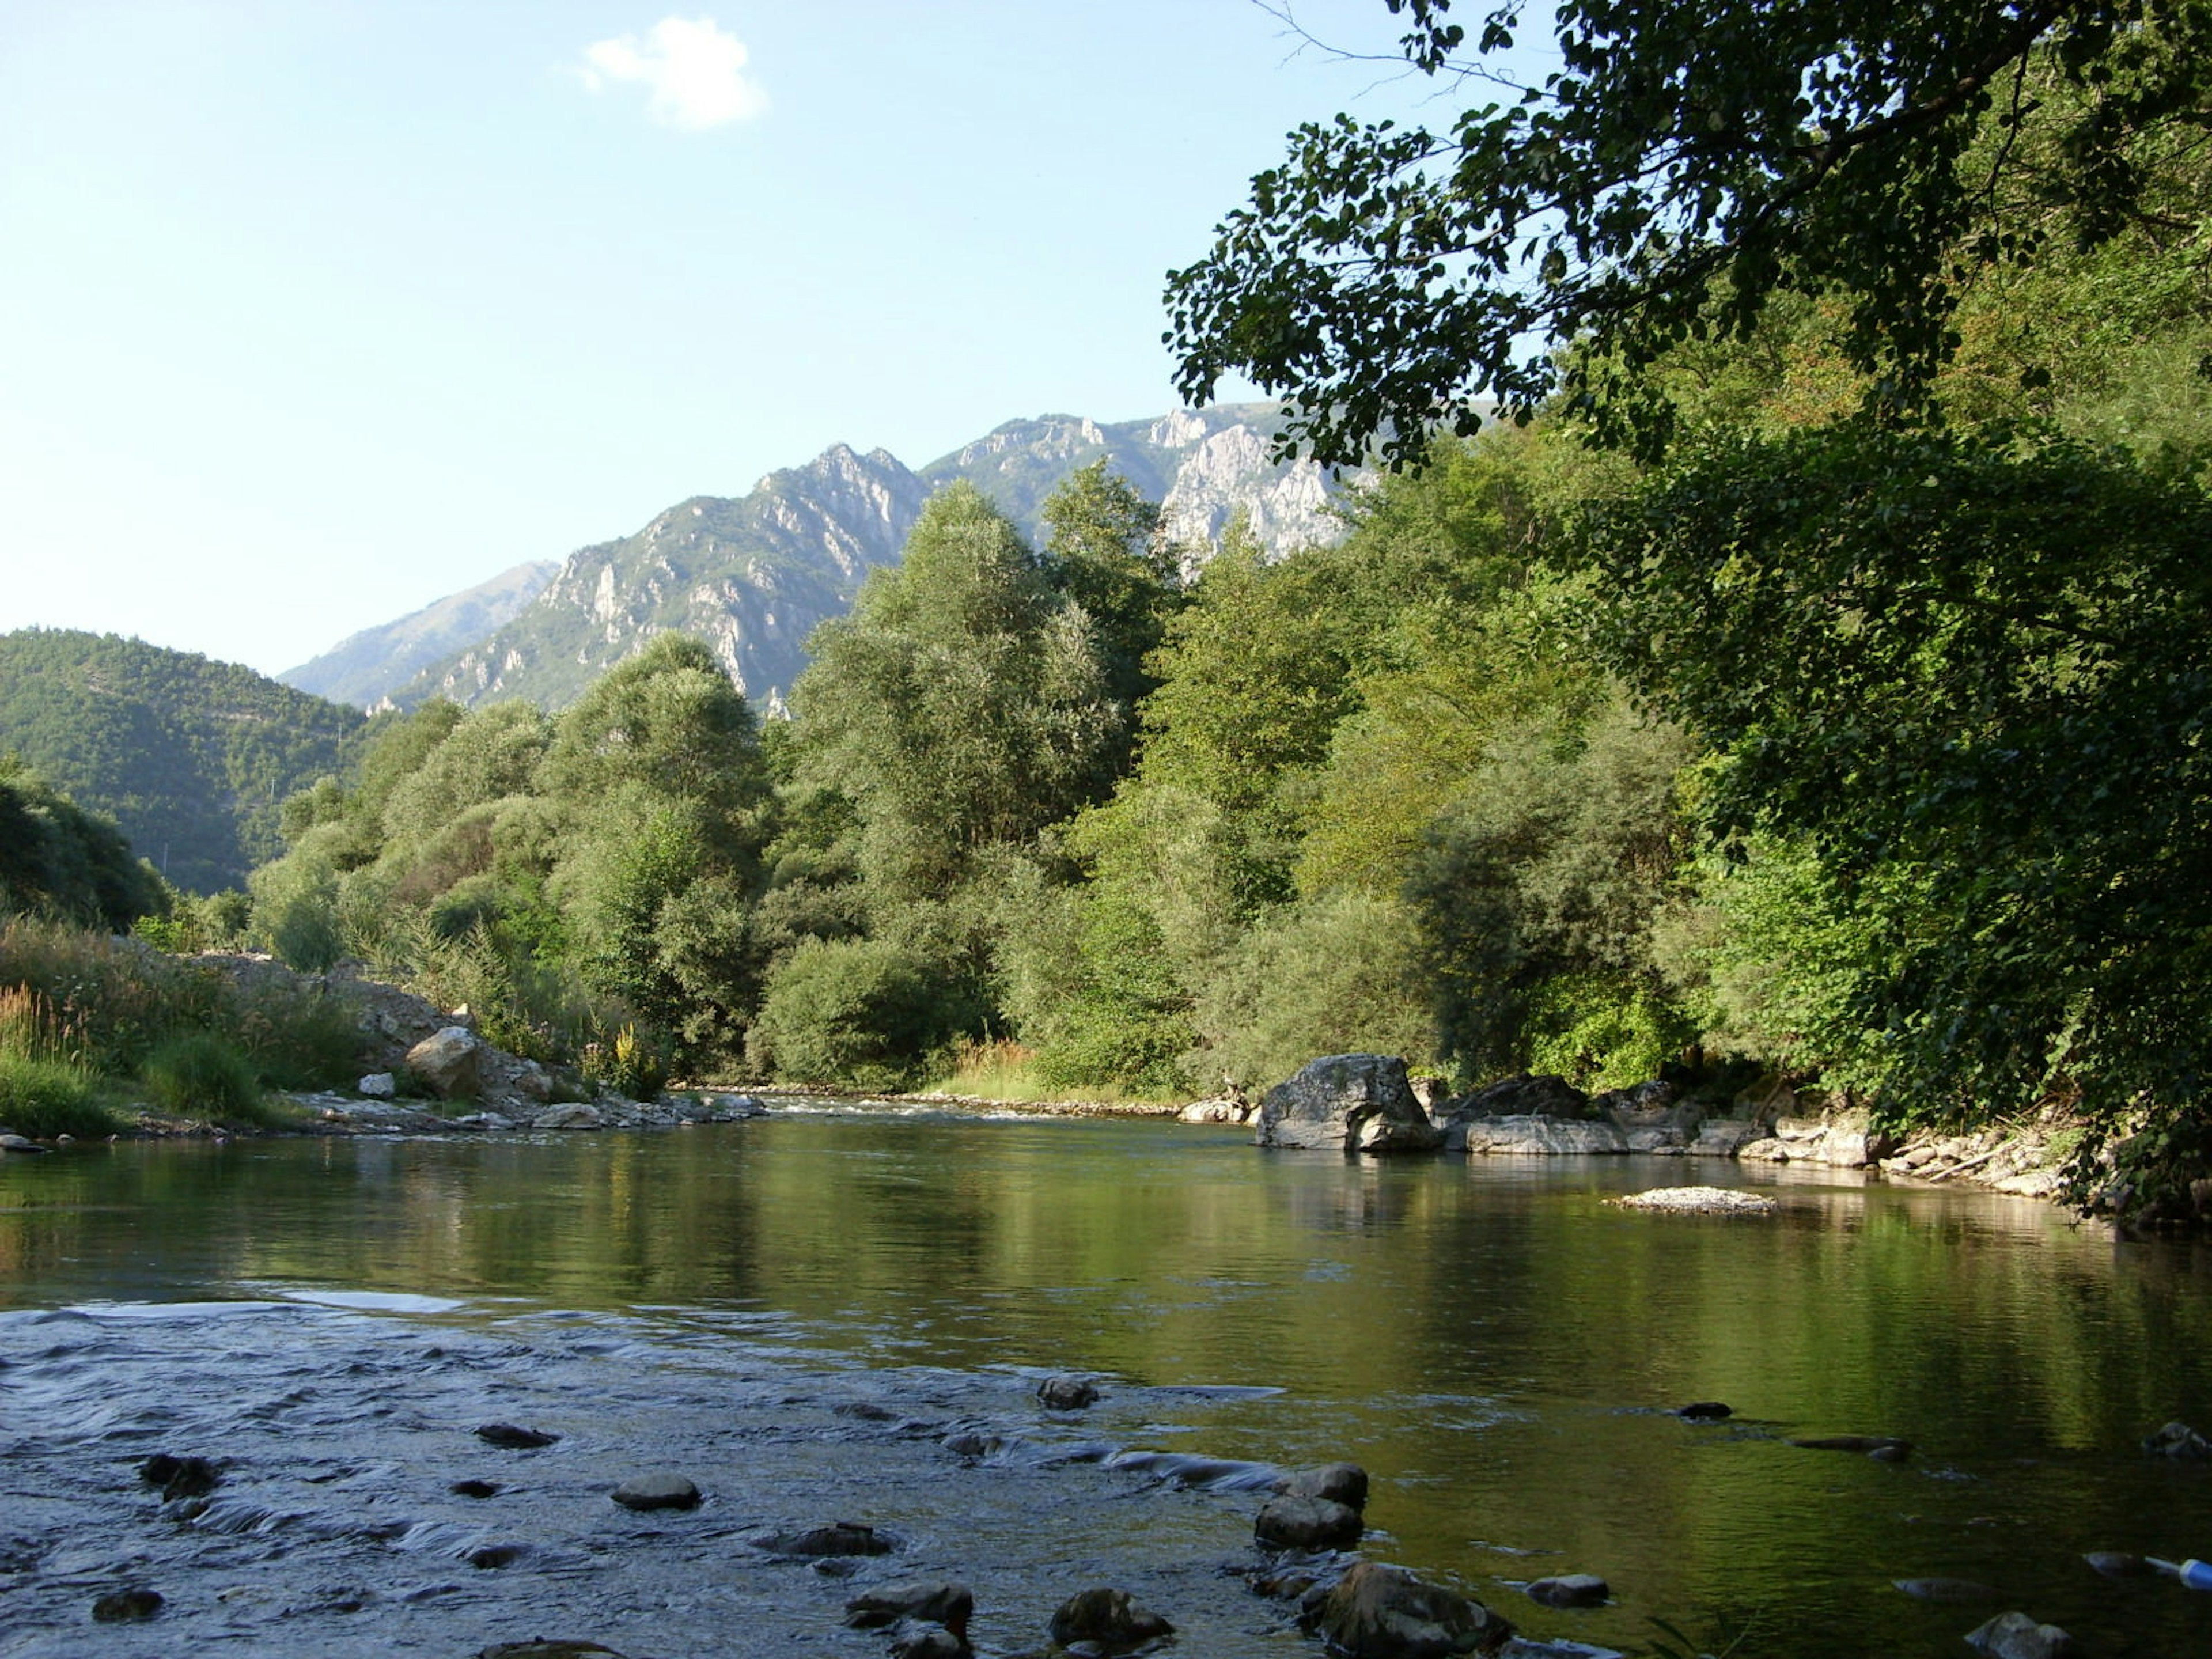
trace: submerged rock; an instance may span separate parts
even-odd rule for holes
[[[2202,1460],[2212,1457],[2212,1443],[2188,1425],[2177,1420],[2169,1422],[2142,1441],[2142,1449],[2151,1455],[2186,1460]]]
[[[1354,1565],[1331,1589],[1310,1593],[1300,1622],[1348,1659],[1442,1659],[1452,1654],[1492,1653],[1513,1636],[1513,1626],[1480,1604],[1449,1589],[1426,1583],[1405,1569],[1363,1561]]]
[[[504,1423],[496,1422],[478,1426],[474,1431],[477,1437],[489,1444],[503,1449],[526,1449],[543,1448],[557,1443],[560,1437],[554,1433]]]
[[[1995,1659],[2073,1659],[2081,1650],[2069,1633],[2058,1626],[2040,1623],[2024,1612],[2014,1611],[1999,1614],[1966,1635],[1966,1643]]]
[[[845,1605],[844,1624],[858,1629],[881,1628],[908,1619],[939,1626],[963,1638],[975,1606],[972,1592],[966,1585],[949,1582],[902,1581],[884,1584],[852,1597]]]
[[[1855,1453],[1885,1462],[1901,1462],[1910,1455],[1911,1447],[1909,1442],[1893,1437],[1845,1435],[1818,1437],[1794,1438],[1788,1443],[1799,1449]]]
[[[11,1131],[0,1131],[0,1152],[34,1155],[49,1152],[49,1148]]]
[[[1095,1588],[1079,1593],[1066,1601],[1051,1618],[1049,1632],[1053,1643],[1064,1648],[1084,1642],[1101,1654],[1127,1654],[1171,1634],[1174,1627],[1167,1620],[1140,1606],[1127,1591],[1111,1588]]]
[[[496,1644],[478,1650],[474,1659],[592,1659],[592,1656],[601,1656],[607,1659],[625,1659],[617,1650],[588,1640],[535,1638],[523,1642]]]
[[[1893,1581],[1895,1589],[1915,1599],[1933,1602],[1960,1604],[1997,1600],[1998,1592],[1990,1586],[1973,1581],[1942,1577],[1927,1577]]]
[[[179,1456],[167,1453],[157,1453],[140,1465],[138,1472],[141,1480],[161,1488],[164,1501],[207,1496],[221,1484],[222,1475],[219,1467],[210,1460],[198,1455]]]
[[[888,1652],[890,1659],[972,1659],[974,1650],[963,1636],[932,1623],[907,1623],[895,1626]]]
[[[2082,1556],[2085,1562],[2102,1576],[2118,1580],[2155,1578],[2160,1570],[2142,1555],[2120,1552],[2090,1552]]]
[[[690,1510],[697,1506],[702,1500],[699,1488],[686,1477],[667,1474],[653,1474],[629,1478],[615,1489],[611,1496],[616,1504],[633,1510]]]
[[[1675,1409],[1674,1414],[1687,1421],[1707,1422],[1725,1419],[1733,1415],[1732,1408],[1725,1403],[1718,1401],[1695,1401]]]
[[[1571,1608],[1602,1606],[1611,1595],[1608,1583],[1601,1577],[1589,1574],[1571,1574],[1546,1577],[1530,1583],[1525,1593],[1540,1604],[1555,1608]]]
[[[1264,1147],[1341,1150],[1378,1154],[1437,1151],[1443,1139],[1413,1094],[1402,1058],[1374,1054],[1340,1054],[1315,1060],[1263,1097],[1253,1143]]]
[[[453,1494],[476,1499],[486,1499],[495,1496],[504,1489],[499,1483],[479,1479],[471,1478],[453,1482],[447,1489]]]
[[[797,1556],[829,1558],[884,1555],[891,1553],[896,1545],[890,1536],[866,1524],[840,1522],[794,1533],[773,1534],[763,1546],[775,1553]]]
[[[94,1604],[91,1615],[95,1621],[105,1623],[142,1622],[155,1618],[165,1604],[165,1598],[158,1592],[149,1589],[132,1587],[103,1595]]]
[[[1036,1397],[1048,1409],[1066,1411],[1082,1409],[1096,1402],[1099,1397],[1098,1389],[1086,1378],[1073,1376],[1055,1376],[1042,1382],[1036,1389]]]

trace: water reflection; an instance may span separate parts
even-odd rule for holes
[[[763,1354],[969,1375],[1080,1369],[1181,1394],[1157,1426],[1210,1456],[1291,1463],[1352,1455],[1375,1472],[1382,1553],[1464,1582],[1533,1630],[1634,1648],[1656,1613],[1705,1631],[1764,1620],[1767,1653],[1950,1652],[1970,1620],[1896,1595],[1890,1579],[1940,1574],[1982,1580],[2111,1651],[2184,1652],[2212,1642],[2212,1600],[2120,1591],[2080,1565],[2087,1548],[2180,1555],[2212,1549],[2212,1477],[2144,1461],[2136,1438],[2175,1415],[2212,1429],[2212,1301],[2203,1248],[2114,1243],[2041,1205],[1982,1194],[1903,1189],[1830,1173],[1640,1160],[1349,1163],[1326,1155],[1257,1154],[1229,1133],[1147,1123],[951,1121],[827,1112],[650,1136],[113,1146],[0,1165],[0,1295],[9,1306],[279,1297],[452,1321],[502,1318],[519,1308],[642,1316],[656,1345],[751,1344]],[[1607,1206],[1608,1194],[1685,1181],[1757,1183],[1783,1202],[1771,1220],[1644,1215]],[[1586,1569],[1613,1581],[1618,1605],[1593,1613],[1551,1613],[1513,1598],[1528,1577]],[[1789,1446],[1793,1436],[1894,1434],[1918,1449],[1902,1467]],[[1693,1425],[1666,1412],[1693,1398],[1728,1401],[1735,1419]]]

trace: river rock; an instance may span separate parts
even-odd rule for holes
[[[596,1656],[609,1659],[625,1659],[619,1651],[587,1640],[535,1638],[528,1641],[497,1644],[478,1650],[474,1659],[592,1659]]]
[[[1244,1103],[1231,1098],[1214,1098],[1193,1103],[1184,1107],[1177,1116],[1184,1123],[1207,1125],[1236,1125],[1248,1121],[1251,1109]]]
[[[148,1589],[134,1587],[108,1593],[97,1599],[92,1609],[92,1617],[98,1623],[143,1622],[155,1618],[165,1604],[165,1599],[159,1592]]]
[[[1978,1582],[1945,1577],[1928,1577],[1893,1581],[1896,1589],[1914,1599],[1932,1602],[1958,1604],[1994,1601],[1999,1594],[1993,1588]]]
[[[36,1142],[13,1132],[0,1132],[0,1152],[29,1155],[46,1153],[50,1149]]]
[[[2212,1443],[2189,1425],[2177,1420],[2169,1422],[2142,1442],[2142,1449],[2148,1454],[2178,1459],[2199,1460],[2212,1458]]]
[[[1526,1593],[1542,1605],[1556,1608],[1574,1608],[1601,1606],[1609,1599],[1610,1587],[1603,1578],[1586,1572],[1547,1577],[1528,1583]]]
[[[475,1478],[468,1478],[453,1482],[447,1488],[450,1493],[474,1499],[487,1499],[497,1496],[503,1489],[500,1483]]]
[[[1263,1547],[1281,1549],[1321,1549],[1343,1547],[1356,1543],[1364,1530],[1361,1510],[1344,1503],[1311,1497],[1277,1496],[1263,1504],[1255,1520],[1255,1536]]]
[[[434,1093],[442,1099],[473,1097],[481,1091],[485,1042],[465,1025],[449,1024],[408,1049],[404,1064]]]
[[[474,1431],[477,1437],[490,1445],[505,1449],[526,1449],[543,1448],[556,1443],[561,1437],[555,1433],[504,1423],[496,1422],[478,1426]]]
[[[816,1558],[869,1557],[890,1553],[895,1547],[890,1536],[867,1524],[840,1522],[794,1533],[775,1534],[767,1540],[763,1547],[777,1553]]]
[[[1689,1149],[1692,1155],[1735,1158],[1742,1148],[1760,1137],[1756,1123],[1746,1119],[1708,1119],[1700,1124],[1695,1139],[1691,1142]]]
[[[1481,1605],[1449,1589],[1426,1583],[1403,1568],[1363,1561],[1355,1564],[1332,1588],[1310,1593],[1301,1610],[1300,1622],[1348,1659],[1445,1659],[1445,1656],[1468,1652],[1493,1653],[1514,1634],[1511,1624]]]
[[[2058,1626],[2040,1623],[2024,1612],[2014,1611],[1997,1615],[1967,1634],[1965,1639],[1969,1644],[1996,1659],[2070,1659],[2081,1651],[2069,1633]]]
[[[1800,1449],[1856,1453],[1884,1462],[1901,1462],[1909,1456],[1911,1448],[1909,1442],[1893,1437],[1850,1435],[1791,1439],[1789,1443]]]
[[[1314,1060],[1292,1078],[1268,1091],[1262,1100],[1253,1143],[1264,1147],[1338,1149],[1376,1154],[1434,1151],[1443,1145],[1443,1137],[1413,1093],[1402,1058],[1374,1054],[1341,1054]]]
[[[1622,1208],[1679,1213],[1744,1215],[1771,1215],[1778,1210],[1778,1201],[1770,1197],[1735,1189],[1696,1186],[1651,1189],[1609,1200],[1609,1203]]]
[[[157,1453],[141,1464],[138,1472],[141,1480],[161,1488],[164,1501],[206,1496],[216,1488],[222,1479],[220,1468],[210,1459],[196,1455],[179,1456],[167,1453]]]
[[[584,1103],[570,1103],[555,1106],[532,1118],[531,1126],[534,1130],[598,1130],[606,1127],[606,1117],[598,1108]]]
[[[651,1474],[626,1479],[611,1495],[614,1503],[635,1511],[693,1509],[701,1502],[701,1492],[690,1479],[670,1474]]]
[[[1626,1154],[1630,1149],[1626,1133],[1613,1123],[1531,1116],[1487,1119],[1456,1119],[1448,1127],[1447,1146],[1471,1155],[1565,1156]]]
[[[1066,1600],[1052,1616],[1048,1631],[1054,1644],[1064,1648],[1085,1642],[1101,1654],[1126,1654],[1172,1634],[1173,1626],[1165,1619],[1144,1607],[1123,1589],[1101,1587],[1082,1591]]]
[[[1286,1496],[1329,1501],[1357,1510],[1364,1510],[1369,1489],[1369,1477],[1362,1466],[1347,1462],[1339,1462],[1289,1473],[1273,1483],[1275,1492]]]
[[[2154,1578],[2159,1571],[2146,1557],[2130,1553],[2100,1551],[2087,1553],[2082,1559],[2093,1569],[2106,1577],[2121,1580]]]
[[[895,1626],[888,1652],[890,1659],[972,1659],[973,1650],[965,1637],[933,1624],[908,1622]]]
[[[914,1581],[892,1582],[858,1595],[845,1603],[844,1623],[849,1627],[863,1629],[881,1628],[908,1619],[938,1625],[963,1638],[973,1612],[974,1598],[969,1587],[954,1582]]]
[[[1732,1408],[1724,1402],[1708,1401],[1691,1402],[1674,1410],[1674,1414],[1687,1421],[1709,1422],[1726,1419],[1733,1415]]]
[[[1099,1390],[1087,1379],[1069,1374],[1046,1378],[1036,1389],[1036,1397],[1048,1410],[1068,1411],[1083,1409],[1096,1402],[1099,1397]]]
[[[356,1092],[363,1097],[375,1099],[391,1099],[396,1097],[397,1085],[395,1075],[388,1071],[366,1074],[359,1079],[356,1086]]]
[[[1591,1115],[1589,1097],[1557,1074],[1532,1074],[1524,1071],[1498,1080],[1450,1102],[1446,1116],[1459,1119],[1486,1119],[1534,1116],[1569,1120],[1584,1119]]]

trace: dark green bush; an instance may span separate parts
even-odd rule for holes
[[[274,1127],[288,1121],[286,1115],[271,1106],[264,1096],[252,1060],[232,1042],[208,1031],[173,1035],[151,1052],[142,1068],[142,1078],[155,1105],[179,1115],[245,1127]]]
[[[83,1138],[102,1137],[115,1132],[118,1126],[113,1116],[95,1099],[92,1081],[81,1067],[63,1060],[0,1049],[0,1127],[33,1139],[47,1139],[64,1134]]]
[[[763,1009],[749,1036],[748,1056],[787,1082],[825,1084],[844,1083],[868,1090],[912,1087],[929,1073],[935,1051],[952,1036],[939,994],[939,978],[921,955],[886,941],[874,939],[809,940],[801,943],[771,974]]]

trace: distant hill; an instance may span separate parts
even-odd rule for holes
[[[544,589],[561,568],[559,562],[548,559],[520,565],[475,586],[442,599],[395,621],[356,633],[325,653],[276,676],[283,684],[331,701],[363,708],[374,706],[392,690],[431,665],[487,638],[514,617]]]
[[[508,618],[420,672],[396,658],[380,672],[363,658],[344,681],[349,700],[374,706],[380,696],[404,708],[441,696],[472,706],[516,696],[557,709],[657,632],[680,629],[708,640],[738,684],[763,707],[775,708],[805,662],[805,642],[816,625],[848,610],[869,568],[895,562],[927,494],[958,478],[975,483],[1034,539],[1046,497],[1071,473],[1102,457],[1164,509],[1170,534],[1197,549],[1212,544],[1234,512],[1247,512],[1261,540],[1273,551],[1336,538],[1342,527],[1328,510],[1335,486],[1311,463],[1277,464],[1268,448],[1281,421],[1276,404],[1254,403],[1106,425],[1066,414],[1011,422],[915,472],[880,448],[864,455],[837,445],[808,465],[770,473],[742,499],[699,495],[664,512],[631,537],[586,547],[569,556],[544,589]],[[405,621],[356,636],[330,658],[405,626]]]
[[[277,811],[283,798],[338,768],[340,744],[365,723],[362,714],[292,689],[245,668],[113,635],[30,629],[0,636],[0,751],[15,751],[50,784],[83,807],[112,816],[135,848],[185,890],[204,893],[241,884],[249,869],[281,851]]]

